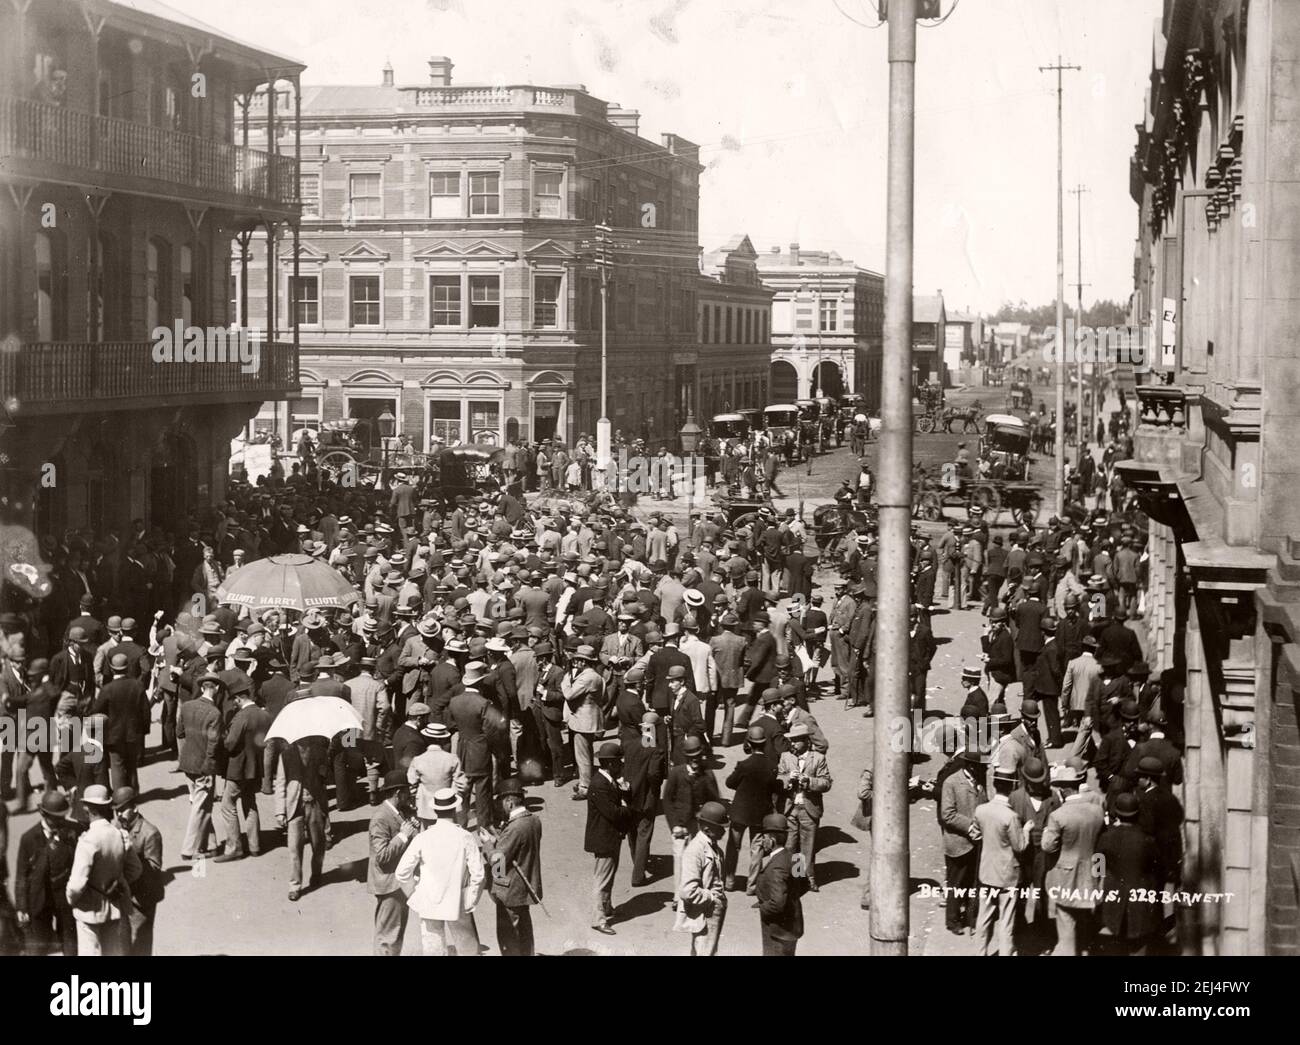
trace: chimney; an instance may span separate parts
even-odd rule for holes
[[[391,62],[386,61],[382,71],[382,86],[391,87],[394,85],[394,71]]]
[[[798,242],[792,242],[789,247],[791,260],[790,264],[796,266],[801,264],[800,259],[800,248]]]
[[[447,56],[433,56],[428,61],[431,86],[451,86],[452,76],[453,63]]]
[[[609,123],[618,128],[628,131],[634,135],[638,133],[640,114],[638,110],[625,109],[615,103],[607,107],[607,118]]]

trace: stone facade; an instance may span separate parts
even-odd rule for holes
[[[638,136],[638,116],[573,87],[450,85],[450,61],[433,59],[429,85],[395,86],[387,69],[381,85],[322,87],[304,90],[303,195],[308,200],[297,267],[302,294],[296,316],[302,347],[303,397],[291,404],[267,404],[257,423],[280,428],[286,439],[302,427],[390,410],[418,450],[439,435],[449,443],[551,438],[571,443],[581,433],[593,435],[601,410],[601,262],[608,277],[608,408],[613,428],[670,437],[680,428],[684,355],[695,350],[699,171],[696,146],[669,133],[657,144]],[[294,255],[280,250],[276,292],[284,324],[296,319],[289,297]],[[256,303],[266,280],[255,249],[248,272],[249,295]]]
[[[771,391],[774,403],[826,394],[837,382],[842,391],[862,393],[868,410],[880,405],[881,356],[883,348],[884,277],[860,267],[834,253],[802,250],[793,243],[784,255],[778,247],[757,259],[763,283],[774,291],[772,328]]]
[[[1156,664],[1182,700],[1186,746],[1186,888],[1234,894],[1229,902],[1197,904],[1180,912],[1184,950],[1190,953],[1300,953],[1300,865],[1300,764],[1295,715],[1297,572],[1292,535],[1300,534],[1300,503],[1294,495],[1300,460],[1300,343],[1295,330],[1300,264],[1300,187],[1295,160],[1298,102],[1291,86],[1300,74],[1300,7],[1275,0],[1171,0],[1157,29],[1148,105],[1131,168],[1131,192],[1141,211],[1135,261],[1134,318],[1158,331],[1171,320],[1173,339],[1158,338],[1153,373],[1139,375],[1136,459],[1121,466],[1151,517],[1149,627]]]

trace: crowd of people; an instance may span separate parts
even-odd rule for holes
[[[660,815],[672,838],[675,929],[689,936],[691,953],[715,953],[733,891],[758,899],[764,954],[792,954],[802,930],[802,897],[818,890],[817,836],[832,778],[828,742],[811,705],[837,694],[872,715],[876,601],[874,532],[847,524],[834,556],[840,576],[828,601],[814,586],[808,533],[793,511],[767,507],[736,522],[703,512],[681,533],[666,515],[639,516],[603,494],[529,507],[526,467],[513,461],[490,494],[443,503],[403,473],[383,492],[290,479],[230,486],[225,502],[191,517],[176,538],[137,525],[125,540],[70,532],[41,542],[57,583],[53,597],[5,613],[0,715],[47,723],[49,750],[4,749],[4,797],[41,814],[21,843],[6,945],[33,953],[148,953],[164,883],[161,833],[139,812],[139,767],[147,760],[174,761],[190,792],[181,859],[230,863],[265,853],[258,795],[269,796],[290,857],[290,901],[319,885],[336,813],[372,805],[369,839],[375,954],[400,954],[410,912],[416,911],[425,953],[479,953],[474,907],[488,888],[502,954],[534,953],[530,908],[544,901],[540,819],[528,809],[528,791],[549,782],[586,806],[594,931],[617,932],[616,879],[625,840],[634,890],[652,881],[650,847]],[[1180,706],[1174,679],[1151,680],[1128,617],[1141,612],[1144,556],[1136,512],[1078,505],[1041,528],[993,534],[978,513],[932,537],[914,527],[910,673],[914,709],[924,717],[938,603],[985,615],[984,663],[962,669],[963,711],[944,722],[945,767],[915,794],[937,800],[949,877],[948,928],[980,924],[985,949],[1088,948],[1090,908],[1121,938],[1150,942],[1160,928],[1133,905],[1048,903],[1043,884],[1073,855],[1131,825],[1153,839],[1150,866],[1124,861],[1151,855],[1127,832],[1107,870],[1142,888],[1177,882],[1175,815]],[[354,584],[356,601],[344,609],[242,612],[217,600],[225,576],[246,561],[293,550],[327,562]],[[314,696],[342,697],[357,711],[359,729],[290,743],[265,737],[287,705]],[[1088,838],[1063,830],[1081,795],[1114,825]],[[871,770],[857,766],[854,824],[870,836]],[[718,786],[716,750],[740,744],[745,755]],[[154,718],[161,719],[161,747],[145,752]],[[868,854],[860,902],[871,903]]]

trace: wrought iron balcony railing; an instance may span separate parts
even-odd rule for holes
[[[256,372],[245,373],[241,362],[156,362],[153,342],[59,343],[23,344],[17,351],[0,353],[0,380],[4,396],[16,398],[19,412],[27,406],[43,408],[42,413],[63,402],[85,409],[87,400],[108,401],[140,398],[224,394],[237,398],[273,398],[275,394],[298,386],[298,351],[292,343],[259,343],[259,365]]]
[[[7,95],[0,95],[0,165],[10,165],[17,173],[43,173],[38,167],[30,172],[22,170],[23,163],[46,165],[136,181],[144,179],[184,195],[207,194],[244,198],[252,205],[290,206],[298,200],[294,157],[255,150],[215,139]],[[124,182],[115,182],[128,192],[132,186]]]

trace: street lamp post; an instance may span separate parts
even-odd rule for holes
[[[600,273],[601,317],[601,415],[597,422],[597,468],[603,476],[603,484],[608,490],[612,454],[611,425],[608,410],[607,348],[608,312],[608,291],[609,273],[612,262],[609,253],[611,228],[607,220],[595,226],[597,250],[594,263],[598,266]]]
[[[381,486],[388,482],[388,465],[389,443],[395,434],[396,426],[396,416],[386,407],[376,419],[376,423],[380,436],[382,447],[381,476]]]
[[[687,493],[687,536],[688,544],[693,535],[692,528],[693,497],[696,473],[694,453],[697,447],[700,431],[692,409],[688,413],[686,422],[680,431],[679,436],[685,468]]]

